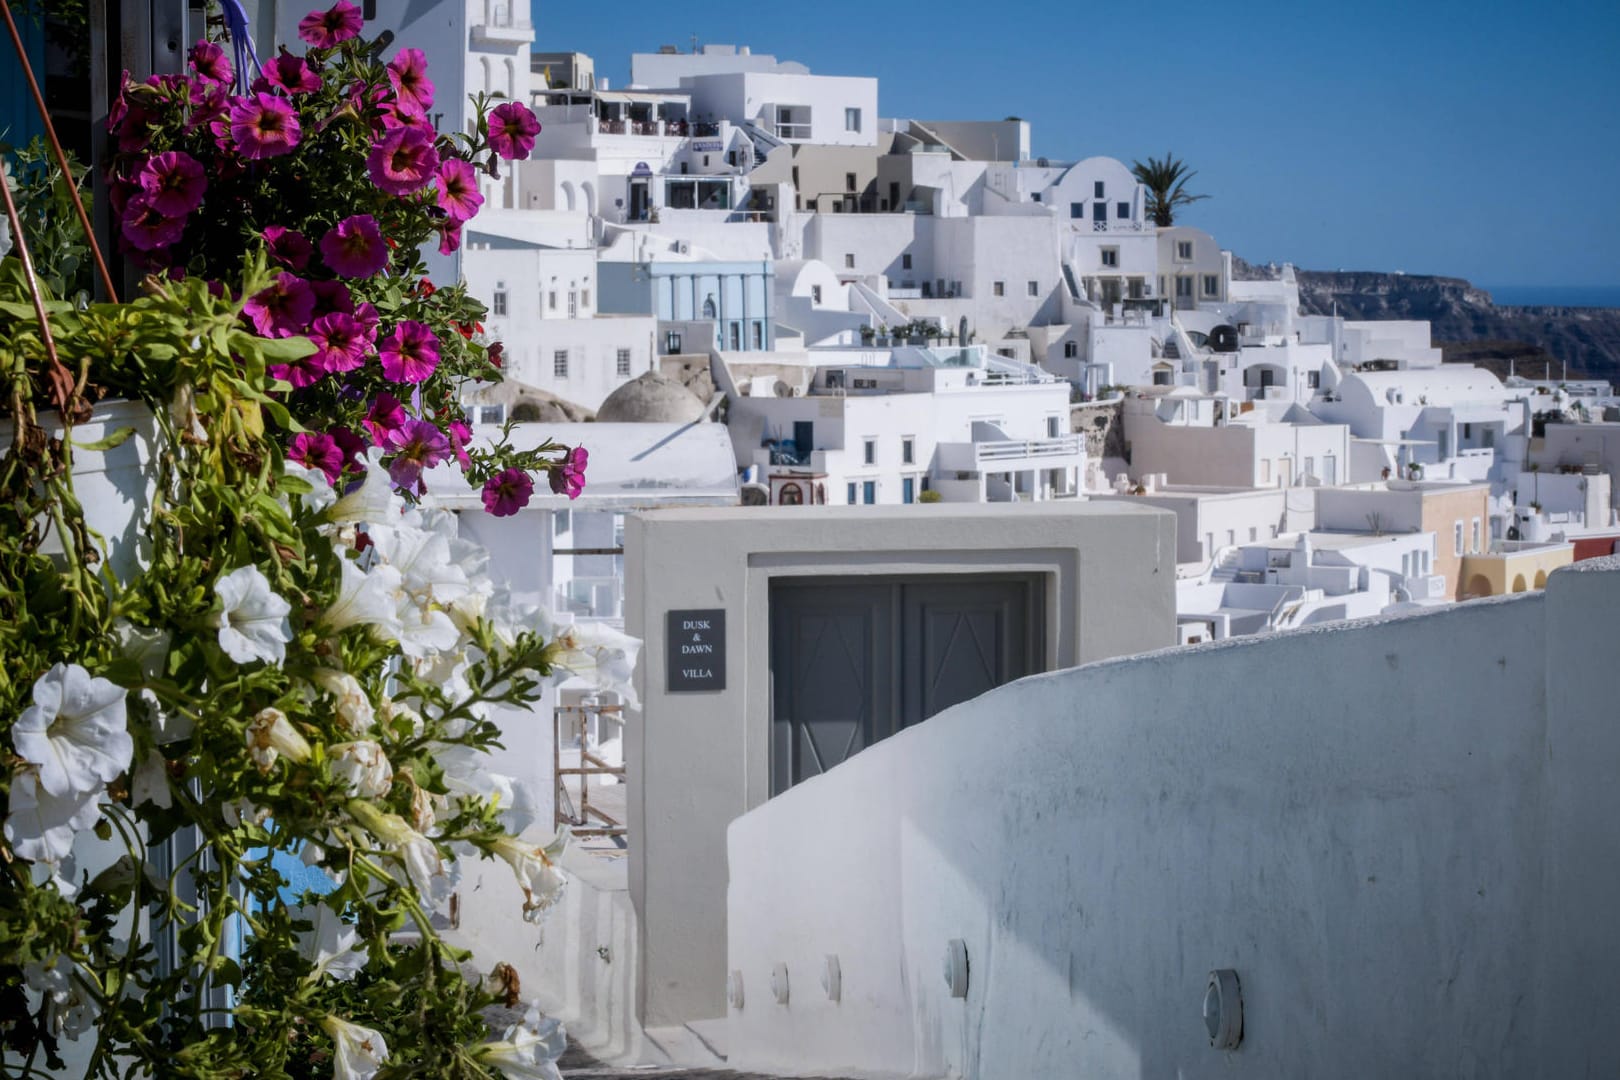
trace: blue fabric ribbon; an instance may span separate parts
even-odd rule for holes
[[[248,17],[241,0],[220,0],[232,45],[235,64],[235,90],[238,95],[248,94],[251,79],[250,64],[253,71],[262,71],[253,42]]]

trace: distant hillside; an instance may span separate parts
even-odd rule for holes
[[[1489,293],[1457,278],[1372,272],[1298,271],[1302,308],[1307,315],[1337,312],[1348,319],[1417,319],[1430,321],[1434,343],[1445,351],[1446,359],[1473,362],[1505,374],[1511,357],[1522,374],[1540,376],[1550,359],[1555,378],[1567,361],[1569,377],[1605,378],[1620,383],[1620,309],[1494,306]],[[1234,276],[1241,280],[1265,280],[1280,277],[1280,266],[1253,264],[1234,257]]]

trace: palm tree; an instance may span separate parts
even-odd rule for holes
[[[1137,180],[1146,186],[1148,193],[1147,211],[1158,227],[1173,226],[1176,208],[1204,199],[1209,196],[1189,194],[1184,185],[1197,174],[1183,161],[1179,161],[1168,152],[1162,160],[1150,157],[1146,163],[1133,162],[1132,171]]]

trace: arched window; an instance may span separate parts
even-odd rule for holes
[[[561,189],[564,200],[564,209],[572,212],[575,208],[575,191],[573,182],[565,180],[561,184]]]
[[[508,58],[504,61],[506,76],[506,96],[512,100],[517,100],[516,73],[515,59]]]
[[[782,486],[779,496],[779,505],[803,505],[803,495],[800,486],[796,483],[787,483]]]
[[[703,304],[702,310],[702,314],[705,319],[713,319],[717,318],[717,310],[714,299],[712,295],[707,296]]]

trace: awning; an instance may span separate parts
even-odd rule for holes
[[[655,104],[672,103],[689,104],[691,95],[628,91],[597,91],[596,96],[599,101],[622,103],[636,103]]]

